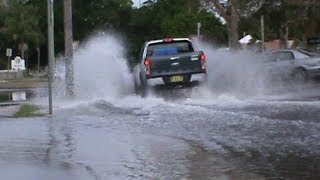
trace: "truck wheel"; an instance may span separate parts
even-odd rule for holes
[[[146,85],[142,79],[141,73],[139,76],[140,80],[139,92],[137,93],[141,95],[141,97],[146,97],[147,93],[147,88],[148,90],[147,83]]]
[[[139,94],[139,86],[136,82],[135,80],[134,85],[134,90],[135,94]]]

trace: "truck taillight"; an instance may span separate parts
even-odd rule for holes
[[[151,76],[151,59],[145,59],[144,63],[145,67],[145,71],[147,76]]]
[[[201,64],[201,68],[202,70],[206,70],[206,57],[204,53],[202,53],[200,57]]]
[[[163,41],[163,42],[168,43],[172,43],[173,42],[173,38],[165,38]]]

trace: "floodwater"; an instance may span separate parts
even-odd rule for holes
[[[261,65],[250,62],[230,64],[228,57],[233,60],[234,56],[213,56],[208,53],[208,57],[227,60],[217,70],[211,69],[209,76],[210,85],[187,90],[178,90],[159,93],[151,92],[145,99],[133,93],[130,72],[121,57],[123,45],[114,38],[107,36],[91,40],[75,56],[76,61],[75,68],[76,98],[66,99],[58,93],[55,96],[53,116],[27,119],[8,119],[4,118],[0,120],[0,179],[31,179],[35,180],[48,179],[204,179],[320,179],[320,120],[319,83],[301,84],[265,82],[266,77],[259,74]],[[33,103],[46,106],[47,100],[40,97],[32,100]],[[114,49],[111,54],[105,51],[106,47],[112,45]],[[209,63],[209,68],[217,67],[216,60]],[[104,61],[96,57],[105,57]],[[236,55],[240,60],[242,55]],[[93,61],[88,64],[88,58]],[[249,71],[245,68],[255,70]]]
[[[57,174],[62,179],[212,179],[316,179],[320,178],[319,170],[320,166],[320,136],[319,111],[320,103],[316,101],[275,101],[253,100],[240,100],[227,97],[220,97],[214,101],[201,99],[176,100],[172,101],[153,97],[144,99],[134,96],[130,96],[115,102],[110,102],[103,100],[88,102],[65,104],[55,111],[55,115],[51,118],[21,119],[1,119],[0,124],[0,160],[2,177],[6,179],[41,179],[48,176],[55,180]]]
[[[18,102],[25,101],[32,98],[33,94],[32,91],[18,90],[13,90],[5,91],[7,90],[4,90],[0,91],[0,103]]]

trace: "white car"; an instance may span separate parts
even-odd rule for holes
[[[267,59],[271,64],[272,62],[271,67],[278,72],[284,73],[289,76],[295,79],[296,80],[302,81],[306,81],[312,78],[320,77],[320,54],[315,52],[303,50],[304,49],[280,49],[282,50],[277,50],[271,51],[266,54],[267,55]]]

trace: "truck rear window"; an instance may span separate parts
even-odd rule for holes
[[[161,56],[172,55],[176,55],[182,53],[194,52],[194,50],[192,44],[188,41],[176,41],[174,42],[168,43],[162,42],[164,43],[160,43],[150,44],[148,47],[147,52],[147,56]]]

